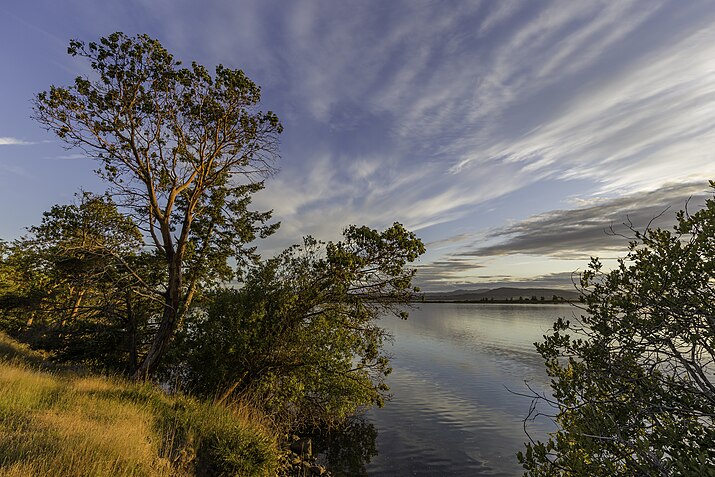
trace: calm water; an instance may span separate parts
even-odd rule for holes
[[[410,320],[385,319],[382,324],[394,334],[394,344],[388,348],[393,357],[393,372],[388,379],[394,398],[385,408],[368,411],[365,422],[356,425],[356,433],[368,439],[373,438],[372,444],[363,444],[363,463],[346,470],[347,474],[377,476],[472,476],[477,475],[514,476],[523,474],[515,456],[527,439],[523,429],[523,420],[529,412],[530,399],[509,392],[527,392],[524,380],[537,390],[548,390],[548,382],[541,360],[531,343],[540,339],[558,316],[571,316],[573,309],[567,305],[514,305],[424,304],[410,314]],[[532,437],[543,438],[554,425],[544,419],[528,425]]]

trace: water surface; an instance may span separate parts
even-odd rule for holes
[[[523,421],[529,412],[530,399],[514,394],[527,391],[524,380],[537,390],[548,391],[548,382],[541,359],[534,349],[533,342],[541,340],[558,316],[571,316],[573,308],[567,305],[430,304],[423,304],[411,312],[409,320],[386,319],[381,323],[394,334],[394,343],[388,348],[392,356],[393,373],[387,379],[394,397],[384,408],[368,411],[366,418],[377,430],[375,448],[369,462],[357,473],[373,476],[471,476],[475,475],[514,476],[524,474],[515,457],[516,451],[523,450],[526,439]],[[529,431],[533,438],[543,438],[554,426],[549,420],[542,419],[529,424]]]

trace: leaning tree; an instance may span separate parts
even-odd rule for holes
[[[248,210],[252,194],[263,187],[263,180],[274,171],[277,142],[282,127],[275,113],[259,111],[260,88],[241,71],[217,66],[213,74],[196,62],[185,68],[157,41],[145,35],[130,37],[122,33],[114,33],[96,42],[70,41],[68,54],[87,60],[93,72],[92,77],[77,77],[71,86],[50,88],[34,99],[34,118],[58,136],[71,148],[78,148],[101,164],[97,172],[109,183],[112,197],[143,231],[146,247],[153,249],[161,257],[166,276],[159,288],[146,285],[159,302],[156,317],[156,330],[135,374],[136,379],[146,377],[155,371],[176,329],[198,292],[209,282],[231,277],[228,259],[234,257],[239,263],[253,256],[255,250],[245,244],[272,233],[277,226],[267,224],[271,212],[260,213]]]
[[[341,424],[360,407],[384,403],[388,389],[384,379],[391,370],[383,345],[390,334],[379,325],[379,319],[391,315],[407,318],[407,306],[415,297],[416,288],[411,284],[416,270],[410,266],[425,250],[422,240],[396,222],[384,231],[354,226],[346,227],[342,241],[323,243],[307,236],[302,245],[293,247],[251,269],[242,288],[221,290],[208,296],[204,307],[198,307],[187,317],[187,326],[180,331],[177,348],[181,357],[172,377],[197,393],[211,396],[221,390],[222,400],[248,393],[260,404],[262,409],[281,423],[296,427],[329,427]]]

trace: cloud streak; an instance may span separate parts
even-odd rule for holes
[[[654,52],[569,100],[562,105],[562,110],[552,119],[542,123],[520,138],[497,141],[477,153],[469,153],[451,170],[458,172],[464,168],[496,159],[501,162],[519,164],[521,169],[536,178],[557,177],[568,179],[588,179],[600,182],[602,191],[620,190],[625,191],[651,189],[660,185],[665,179],[691,180],[695,177],[715,174],[715,166],[704,160],[703,153],[715,147],[715,106],[715,63],[712,59],[715,52],[715,35],[710,28],[703,28],[668,48]],[[673,74],[685,71],[689,74]]]
[[[0,146],[21,146],[37,144],[35,142],[31,142],[12,137],[0,137]]]
[[[556,0],[527,4],[512,1],[459,3],[446,9],[436,1],[396,1],[345,5],[327,1],[266,2],[246,1],[211,9],[166,9],[147,1],[138,2],[144,11],[164,20],[166,33],[175,45],[200,45],[219,62],[244,66],[264,87],[265,95],[295,134],[284,138],[283,173],[270,188],[282,190],[269,202],[284,222],[298,221],[295,232],[310,232],[323,217],[343,217],[379,225],[398,219],[415,228],[430,228],[469,216],[485,202],[546,179],[588,181],[596,192],[622,193],[655,189],[667,180],[689,180],[715,174],[715,163],[702,155],[715,146],[715,108],[709,108],[715,89],[715,36],[709,27],[714,12],[698,1],[687,7],[668,1],[577,2]],[[662,23],[677,10],[681,23]],[[189,18],[207,27],[202,30],[188,27]],[[318,170],[331,186],[314,182]]]
[[[436,244],[462,244],[429,263],[418,266],[417,283],[425,290],[447,290],[457,288],[493,288],[497,286],[534,287],[563,287],[572,285],[575,270],[585,267],[591,256],[607,259],[624,256],[627,252],[629,239],[633,237],[635,230],[642,232],[649,227],[670,228],[675,222],[676,211],[684,209],[694,212],[703,206],[706,198],[712,195],[703,182],[687,184],[672,184],[659,190],[612,198],[595,198],[579,201],[582,206],[574,209],[554,210],[487,231],[470,239],[464,234],[437,241]],[[537,275],[532,278],[494,273],[495,268],[509,268],[499,263],[514,257],[520,262],[530,256],[537,258],[537,263],[553,262],[567,270]],[[520,273],[523,267],[511,268]]]
[[[634,236],[631,228],[642,232],[648,227],[669,227],[675,223],[675,212],[687,207],[691,212],[701,208],[708,194],[704,183],[676,184],[653,191],[597,201],[592,205],[569,210],[556,210],[534,216],[522,221],[498,228],[486,234],[485,239],[498,242],[484,247],[476,244],[456,254],[459,257],[486,257],[516,254],[544,255],[558,258],[587,260],[591,256],[601,253],[624,255],[627,248],[629,237]]]

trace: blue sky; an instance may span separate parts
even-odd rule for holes
[[[626,220],[641,228],[668,206],[672,208],[659,221],[665,225],[690,196],[690,208],[703,203],[709,179],[715,178],[715,5],[709,1],[397,1],[175,1],[5,0],[0,6],[0,62],[3,66],[0,106],[0,238],[15,239],[55,203],[68,203],[79,188],[100,192],[105,186],[91,173],[98,165],[75,151],[64,150],[61,143],[31,120],[30,99],[51,84],[66,85],[78,74],[88,74],[87,65],[65,54],[69,38],[92,41],[113,31],[150,34],[182,61],[241,68],[263,88],[263,106],[276,112],[286,128],[281,140],[280,171],[254,201],[257,207],[273,209],[282,229],[260,247],[269,255],[307,235],[335,240],[344,226],[352,223],[384,227],[398,220],[422,236],[430,251],[421,260],[418,282],[427,290],[504,285],[569,285],[572,271],[584,268],[590,256],[617,257],[625,251],[626,239],[606,233],[612,224],[618,232]]]

